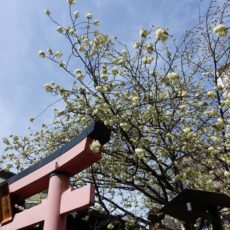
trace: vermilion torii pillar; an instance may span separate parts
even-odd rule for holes
[[[61,230],[66,228],[66,215],[64,215],[60,216],[60,207],[62,195],[68,188],[69,184],[69,177],[67,176],[62,173],[56,174],[58,173],[54,173],[50,175],[49,187],[48,194],[48,199],[46,207],[46,216],[44,225],[44,229],[54,229]]]
[[[22,229],[39,223],[44,222],[44,230],[66,230],[66,214],[86,208],[94,203],[95,195],[94,185],[89,184],[79,189],[73,190],[69,187],[69,178],[85,169],[101,158],[102,146],[110,139],[110,132],[101,122],[95,122],[88,127],[79,135],[67,144],[34,165],[9,179],[6,183],[0,184],[1,200],[1,225],[0,229],[5,230],[13,230]],[[22,201],[31,196],[43,191],[48,188],[48,197],[45,199],[38,205],[14,215],[10,206],[10,203],[15,204]],[[92,142],[96,140],[99,141],[101,146],[97,152],[93,151],[91,147]]]

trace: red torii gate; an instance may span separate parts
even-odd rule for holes
[[[92,184],[87,185],[79,189],[73,190],[69,187],[69,178],[85,169],[101,158],[102,145],[109,141],[110,135],[110,131],[100,122],[94,122],[93,124],[86,128],[83,132],[68,143],[45,158],[18,174],[10,178],[4,183],[0,185],[1,199],[1,225],[0,229],[5,230],[14,230],[21,229],[40,223],[44,221],[44,230],[66,230],[66,214],[75,211],[86,208],[93,204],[95,199],[95,190]],[[41,202],[42,203],[19,213],[12,214],[12,208],[10,203],[15,204],[22,201],[31,196],[43,191],[48,188],[48,197]],[[94,140],[100,141],[101,146],[97,152],[92,150],[91,145]]]

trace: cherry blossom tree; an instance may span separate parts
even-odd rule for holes
[[[101,120],[112,132],[111,142],[105,146],[103,159],[85,172],[73,178],[73,185],[77,187],[89,182],[94,183],[96,187],[98,209],[111,214],[120,214],[121,218],[129,219],[130,224],[141,223],[148,224],[146,214],[152,207],[159,208],[166,204],[169,200],[185,188],[192,188],[229,193],[230,165],[230,114],[229,110],[230,102],[230,95],[229,84],[222,80],[229,74],[230,64],[230,55],[229,51],[230,37],[228,32],[229,18],[229,0],[220,5],[211,0],[205,16],[200,15],[200,24],[185,32],[181,39],[176,39],[170,29],[154,27],[150,29],[142,28],[132,46],[124,44],[116,38],[111,38],[99,30],[99,21],[95,19],[91,13],[86,13],[83,17],[75,8],[75,1],[68,0],[71,25],[63,26],[54,17],[50,10],[46,9],[45,13],[53,22],[61,36],[65,38],[70,50],[56,51],[49,48],[45,51],[39,51],[39,56],[52,62],[64,70],[67,76],[73,79],[72,88],[67,88],[54,82],[45,84],[43,89],[64,102],[60,109],[54,109],[54,118],[52,124],[43,124],[41,130],[35,132],[31,131],[29,135],[24,137],[13,135],[3,140],[6,146],[2,161],[7,168],[16,168],[20,171],[66,143],[93,120]],[[113,227],[111,222],[109,229]]]

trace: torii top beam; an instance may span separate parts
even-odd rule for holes
[[[98,155],[91,151],[89,147],[93,140],[98,140],[102,146],[104,144],[110,139],[110,131],[100,122],[95,122],[88,127],[76,137],[71,140],[70,142],[46,157],[32,166],[26,169],[20,173],[12,177],[7,181],[9,185],[9,191],[12,199],[18,202],[27,198],[33,195],[43,191],[48,188],[49,177],[52,172],[59,172],[68,174],[68,176],[72,176],[88,167],[101,158],[100,150]]]

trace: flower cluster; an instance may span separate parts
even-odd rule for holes
[[[223,37],[227,35],[228,31],[228,29],[225,24],[221,24],[217,25],[213,30],[215,34],[216,33],[218,36]]]
[[[65,32],[65,28],[61,26],[58,26],[57,29],[58,32],[63,33]]]
[[[142,38],[146,38],[148,35],[149,34],[147,30],[142,28],[140,31],[140,35]]]
[[[153,58],[151,57],[145,56],[145,58],[144,56],[142,60],[144,64],[151,64],[153,60]]]
[[[63,56],[63,54],[59,49],[55,54],[56,57],[59,58]]]
[[[156,36],[156,40],[158,40],[164,42],[167,40],[169,34],[168,34],[167,30],[159,28],[156,30],[155,38]]]
[[[90,146],[90,150],[94,153],[98,153],[101,147],[101,145],[99,141],[97,140],[93,140],[93,141]]]
[[[134,42],[133,46],[135,49],[139,49],[141,45],[140,42],[136,41],[137,42]]]
[[[77,18],[79,17],[79,11],[74,11],[74,13],[73,13],[76,19]]]
[[[44,58],[46,57],[46,55],[44,51],[40,50],[38,53],[39,57]]]
[[[110,222],[107,226],[107,229],[110,230],[114,229],[114,225],[111,223]]]
[[[53,89],[52,84],[48,83],[47,83],[43,85],[43,89],[44,88],[46,92],[52,92]]]
[[[216,97],[216,92],[214,91],[208,91],[206,94],[208,95],[206,96],[212,99]]]
[[[145,152],[143,148],[137,148],[135,149],[135,153],[138,157],[142,158],[143,157]]]
[[[86,13],[85,16],[85,18],[89,20],[92,19],[93,15],[90,13]]]
[[[178,74],[174,72],[171,72],[167,74],[167,78],[170,80],[178,80],[180,78]]]

